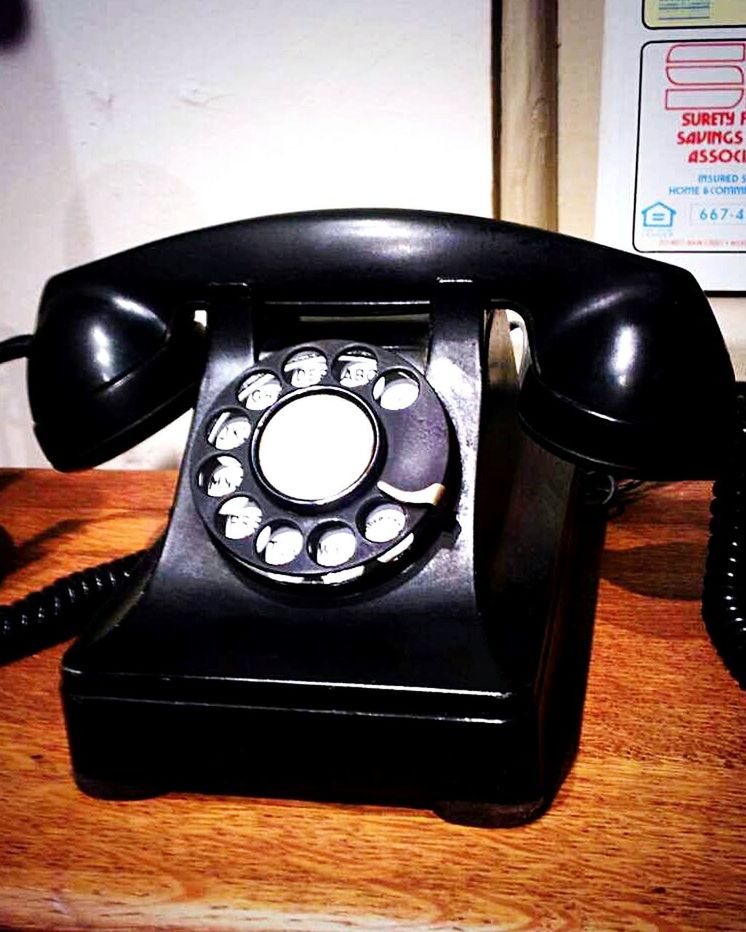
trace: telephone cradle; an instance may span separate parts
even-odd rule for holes
[[[240,222],[164,239],[57,275],[46,286],[29,355],[29,391],[37,438],[55,467],[65,470],[91,467],[132,446],[193,405],[194,417],[170,520],[164,535],[63,657],[62,692],[74,774],[84,792],[125,799],[176,790],[422,806],[463,824],[517,825],[548,808],[576,754],[585,692],[605,509],[598,493],[599,476],[682,479],[722,475],[734,436],[734,381],[727,353],[706,300],[689,274],[672,266],[551,233],[484,219],[423,212],[360,210],[285,215]],[[509,327],[520,318],[528,347],[518,366]]]

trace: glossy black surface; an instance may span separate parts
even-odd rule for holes
[[[587,666],[598,558],[603,535],[603,511],[584,505],[575,469],[539,447],[518,428],[515,409],[516,383],[507,333],[496,324],[486,333],[480,293],[468,284],[437,284],[431,291],[429,341],[421,371],[448,414],[460,474],[432,537],[397,572],[373,578],[357,588],[318,587],[310,596],[305,587],[261,581],[227,558],[205,527],[195,501],[191,455],[204,441],[193,431],[164,544],[133,585],[64,656],[63,694],[74,769],[81,788],[98,795],[133,796],[178,789],[414,804],[442,809],[450,818],[508,825],[535,817],[546,808],[571,763],[578,737]],[[254,362],[254,328],[262,309],[248,297],[239,305],[215,308],[195,425],[202,425],[217,396]],[[387,335],[397,351],[400,332],[392,324]],[[339,311],[339,338],[344,339],[348,317]]]
[[[345,591],[308,593],[289,583],[254,578],[225,554],[204,527],[192,489],[202,439],[192,433],[166,538],[130,589],[64,657],[63,694],[75,774],[82,788],[100,794],[129,795],[179,788],[437,805],[458,817],[503,824],[534,818],[547,806],[572,761],[579,733],[604,514],[583,500],[583,471],[566,460],[661,478],[714,475],[720,470],[733,430],[733,378],[726,350],[706,300],[690,274],[674,267],[543,231],[476,218],[396,211],[337,211],[256,219],[166,239],[59,275],[47,284],[29,360],[29,389],[37,434],[51,462],[63,469],[94,465],[147,435],[196,399],[195,424],[201,425],[215,399],[268,352],[324,338],[392,349],[418,368],[446,410],[458,479],[434,533],[399,571]],[[518,309],[527,325],[532,364],[519,391],[506,332],[485,324],[488,305]],[[377,340],[360,333],[370,316],[382,318]],[[193,327],[194,308],[207,309],[207,334]]]
[[[193,232],[146,245],[55,276],[45,289],[29,363],[29,389],[37,433],[48,457],[60,468],[85,468],[131,445],[192,402],[202,363],[198,338],[190,328],[193,307],[211,307],[215,284],[247,283],[271,301],[424,299],[437,278],[473,278],[483,300],[517,309],[526,319],[533,362],[520,401],[522,422],[539,441],[561,455],[660,478],[715,475],[722,464],[725,437],[732,422],[733,378],[728,356],[705,297],[690,274],[673,266],[541,230],[477,218],[422,212],[365,210],[310,213],[262,218]],[[98,328],[115,334],[116,349],[108,355],[96,353]],[[87,432],[76,431],[74,420],[88,423]],[[72,379],[63,378],[67,366],[78,370]]]
[[[376,486],[380,480],[395,488],[415,492],[439,484],[452,497],[458,474],[451,461],[449,424],[438,397],[421,374],[402,357],[369,345],[361,347],[376,361],[378,374],[365,384],[343,389],[334,375],[332,361],[347,349],[361,348],[358,342],[319,340],[311,344],[330,364],[325,375],[312,387],[294,388],[283,374],[283,363],[289,356],[309,346],[305,343],[262,358],[261,364],[243,372],[212,401],[201,424],[196,423],[191,441],[190,470],[195,504],[207,528],[221,547],[235,559],[261,573],[273,572],[319,582],[332,571],[315,563],[308,546],[303,547],[293,560],[274,568],[266,564],[254,549],[262,527],[278,523],[289,524],[303,531],[305,545],[311,542],[314,531],[333,519],[353,530],[357,546],[351,558],[334,566],[334,573],[353,568],[365,569],[366,579],[355,577],[353,585],[364,585],[370,572],[401,572],[398,560],[388,565],[377,561],[393,547],[411,536],[411,550],[422,550],[419,540],[424,535],[431,539],[443,502],[428,505],[403,503],[404,523],[397,535],[386,542],[370,542],[360,533],[360,520],[365,511],[389,499]],[[263,480],[255,456],[257,441],[261,436],[261,424],[288,399],[329,389],[357,400],[376,426],[378,454],[357,486],[339,499],[315,505],[295,502],[275,493]],[[208,440],[209,429],[217,414],[226,410],[239,411],[252,426],[250,439],[227,452],[240,464],[243,476],[239,485],[222,496],[209,497],[199,479],[220,452]],[[236,541],[227,541],[219,525],[218,510],[227,500],[246,494],[261,508],[261,523],[253,534]],[[403,410],[385,410],[374,400],[373,389],[381,373],[405,370],[419,387],[415,401]],[[254,372],[272,373],[280,389],[276,402],[258,410],[247,410],[236,400],[243,380]],[[300,448],[288,453],[302,463],[307,450]],[[408,554],[404,554],[401,562],[408,562]]]

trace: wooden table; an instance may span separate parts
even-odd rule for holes
[[[71,780],[57,686],[61,648],[0,668],[0,925],[4,928],[114,928],[338,930],[553,929],[746,929],[745,768],[746,700],[708,645],[700,623],[698,598],[706,537],[708,485],[691,483],[656,488],[609,526],[583,735],[578,761],[550,812],[533,825],[505,831],[452,826],[424,811],[181,795],[140,802],[105,802],[82,796]],[[175,478],[172,473],[89,473],[66,477],[47,471],[0,471],[3,585],[0,600],[7,602],[76,568],[100,562],[152,542],[164,522]]]

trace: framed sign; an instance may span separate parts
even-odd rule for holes
[[[596,220],[596,235],[600,241],[674,262],[692,270],[706,289],[713,291],[746,291],[746,1],[734,0],[645,0],[641,7],[626,0],[607,0],[604,42],[604,70]]]

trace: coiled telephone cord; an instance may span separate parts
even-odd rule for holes
[[[731,459],[724,476],[714,483],[711,507],[710,536],[703,589],[702,614],[708,634],[726,666],[742,688],[746,690],[746,397],[740,393],[737,398],[738,431]],[[739,382],[739,390],[746,387]]]
[[[125,584],[139,560],[147,551],[140,551],[118,559],[68,575],[10,605],[0,606],[0,665],[52,646],[79,634],[101,606]],[[0,342],[0,363],[27,356],[33,337],[27,333]]]
[[[139,552],[81,571],[70,574],[10,605],[0,607],[0,665],[41,650],[80,634],[97,610],[127,582],[135,566],[147,551]]]

